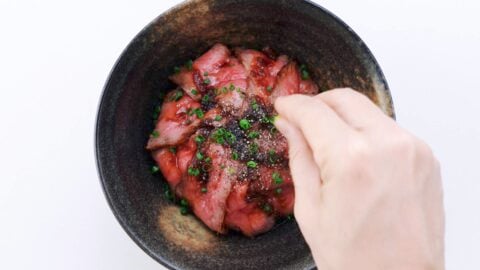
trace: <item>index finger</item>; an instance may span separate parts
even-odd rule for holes
[[[314,159],[321,169],[327,157],[345,142],[347,137],[353,130],[324,102],[315,98],[303,95],[289,95],[291,96],[279,97],[274,105],[281,118],[285,119],[291,124],[296,127],[301,131],[312,150]]]
[[[326,91],[314,97],[324,102],[342,118],[348,125],[357,130],[361,131],[367,129],[377,129],[382,126],[381,124],[393,123],[393,120],[383,113],[381,109],[374,104],[368,97],[361,93],[349,88],[343,88],[339,89],[335,89]]]

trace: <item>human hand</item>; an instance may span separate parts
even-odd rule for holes
[[[426,144],[401,128],[363,95],[350,89],[335,89],[312,97],[297,95],[278,98],[274,106],[279,114],[275,122],[276,127],[287,138],[289,145],[290,167],[295,187],[295,217],[313,255],[319,269],[444,269],[443,239],[444,235],[444,219],[441,180],[439,164]]]

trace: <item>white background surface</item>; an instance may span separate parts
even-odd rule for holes
[[[129,239],[115,219],[106,202],[98,180],[94,160],[93,139],[96,110],[103,85],[114,62],[128,43],[145,25],[162,12],[180,1],[32,1],[0,0],[0,257],[0,269],[163,269]],[[399,123],[430,143],[443,166],[443,174],[447,220],[446,247],[447,269],[480,269],[480,170],[478,154],[480,150],[480,71],[478,67],[480,60],[480,3],[474,0],[439,1],[429,0],[365,0],[361,1],[331,0],[318,2],[341,18],[357,32],[373,52],[384,71],[392,91]]]

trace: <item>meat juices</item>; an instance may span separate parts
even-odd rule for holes
[[[197,59],[176,70],[170,78],[179,87],[168,93],[162,105],[158,119],[146,147],[151,153],[160,170],[174,193],[184,204],[188,204],[195,215],[212,230],[224,234],[230,229],[239,231],[249,237],[271,230],[277,218],[293,214],[294,190],[288,166],[288,148],[286,140],[273,126],[273,118],[275,114],[273,103],[279,96],[294,94],[318,94],[318,87],[309,77],[304,67],[299,68],[297,64],[284,55],[274,57],[270,49],[263,52],[238,48],[231,51],[223,44],[217,44]]]

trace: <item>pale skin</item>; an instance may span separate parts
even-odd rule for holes
[[[439,165],[428,145],[399,126],[363,95],[351,89],[334,89],[312,97],[297,95],[278,98],[274,105],[280,116],[275,120],[276,127],[287,138],[289,145],[290,167],[295,187],[295,201],[294,214],[319,270],[368,269],[444,269],[444,221],[443,198]]]

